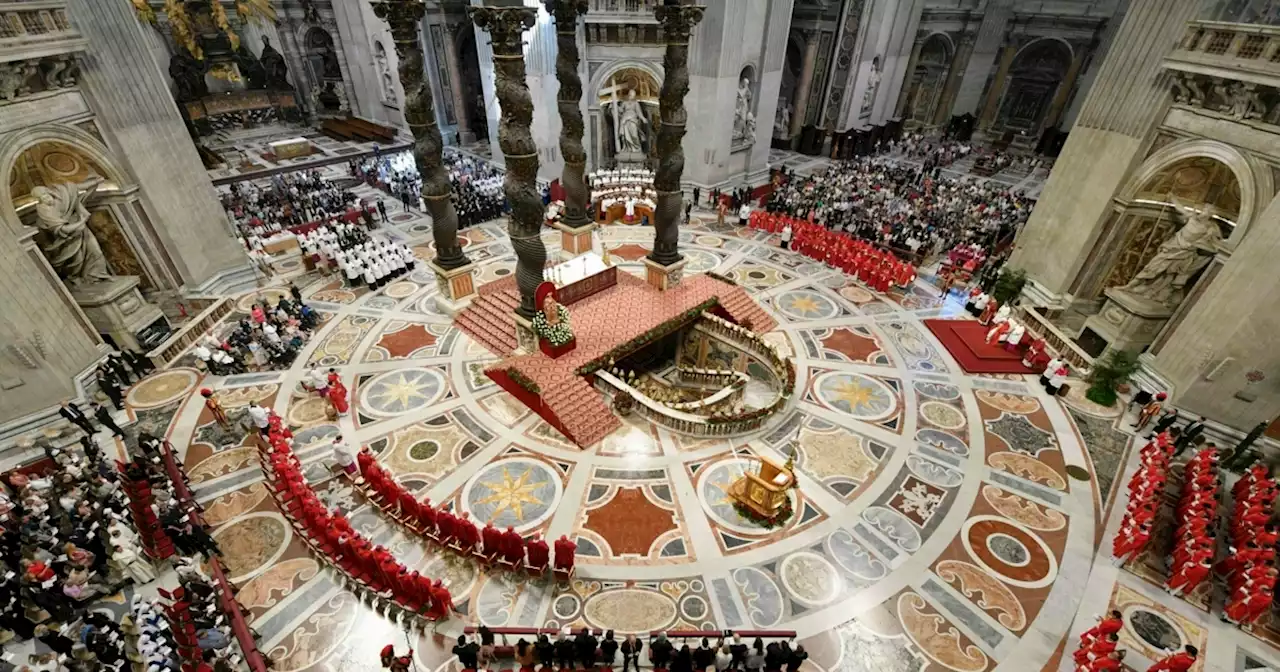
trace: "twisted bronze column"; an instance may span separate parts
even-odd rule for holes
[[[522,300],[515,313],[528,321],[536,310],[534,294],[541,281],[547,253],[540,236],[545,212],[536,182],[539,163],[536,144],[530,132],[533,110],[532,98],[527,85],[522,37],[523,32],[535,24],[537,9],[529,7],[471,7],[467,10],[476,26],[489,32],[492,45],[496,94],[502,113],[498,133],[499,143],[506,165],[504,191],[511,208],[508,233],[517,256],[516,278]]]
[[[681,184],[684,162],[682,140],[686,132],[687,112],[684,107],[684,99],[689,89],[688,49],[691,30],[702,18],[705,8],[700,6],[664,4],[655,7],[655,15],[662,27],[666,44],[663,64],[665,77],[660,92],[659,124],[656,142],[658,156],[654,184],[657,195],[654,251],[647,257],[654,263],[669,267],[682,259],[678,252],[678,227],[683,208]]]
[[[560,148],[565,162],[561,180],[565,193],[565,210],[560,222],[569,227],[579,228],[590,224],[592,220],[586,214],[590,194],[584,178],[586,155],[582,142],[584,127],[580,106],[582,95],[582,84],[578,74],[579,56],[576,40],[577,18],[587,12],[588,0],[544,0],[548,12],[555,17],[558,49],[556,71],[559,87],[557,102],[562,128],[560,135]]]
[[[375,15],[387,21],[390,26],[399,62],[398,74],[405,93],[404,114],[414,139],[413,156],[422,180],[422,195],[432,218],[433,237],[437,256],[433,263],[441,269],[448,270],[459,268],[469,263],[457,241],[458,218],[451,201],[450,182],[442,160],[442,138],[435,117],[430,87],[424,80],[424,58],[418,30],[425,13],[425,5],[419,0],[380,0],[372,3]]]

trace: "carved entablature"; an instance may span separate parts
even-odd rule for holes
[[[638,22],[618,23],[608,23],[593,22],[585,24],[586,42],[591,45],[629,45],[660,46],[664,45],[664,34],[661,26],[655,22],[647,24]]]
[[[1240,121],[1254,121],[1271,125],[1280,125],[1280,89],[1248,81],[1231,78],[1199,74],[1176,70],[1171,73],[1174,102],[1225,116]]]
[[[1203,21],[1192,21],[1178,46],[1165,58],[1164,67],[1171,71],[1175,102],[1221,114],[1238,120],[1280,125],[1280,29],[1271,26]]]
[[[41,2],[29,8],[13,3],[0,3],[0,104],[45,91],[74,87],[77,82],[80,69],[76,55],[85,50],[88,41],[68,22],[67,9],[56,2]]]

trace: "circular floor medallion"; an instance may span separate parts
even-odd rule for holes
[[[832,372],[823,375],[817,380],[815,387],[818,397],[827,405],[859,420],[868,421],[883,420],[893,415],[898,409],[897,395],[884,383],[874,378],[856,373]]]
[[[434,369],[416,368],[404,368],[380,374],[363,385],[360,394],[362,410],[381,416],[395,416],[425,409],[442,395],[447,388],[441,373]]]
[[[1018,524],[1006,519],[988,515],[977,515],[966,521],[960,534],[965,549],[977,564],[1009,585],[1029,589],[1042,588],[1053,583],[1058,574],[1057,561],[1048,545],[1032,531]]]
[[[1068,476],[1076,480],[1085,481],[1089,481],[1091,478],[1089,471],[1081,466],[1075,465],[1066,465],[1065,470]]]
[[[963,413],[953,406],[937,401],[924,401],[920,407],[920,413],[927,421],[936,426],[949,430],[956,430],[962,428],[967,424]]]
[[[841,590],[841,579],[835,568],[827,559],[815,553],[807,551],[800,551],[789,556],[782,561],[779,568],[779,575],[783,585],[789,594],[806,606],[817,607],[831,603],[839,597]]]
[[[1166,617],[1151,610],[1140,607],[1134,607],[1129,609],[1125,615],[1126,626],[1140,640],[1156,650],[1177,650],[1183,647],[1185,639],[1179,628]]]
[[[275,512],[259,512],[245,515],[218,529],[212,535],[223,552],[223,560],[226,565],[228,577],[232,582],[240,582],[262,572],[279,559],[285,551],[292,537],[292,529],[280,514]]]
[[[672,599],[657,591],[633,589],[600,592],[589,598],[584,605],[583,614],[592,625],[625,633],[645,633],[660,629],[674,621],[677,616],[677,607]]]
[[[193,369],[175,368],[152,374],[131,387],[125,399],[129,405],[136,408],[150,408],[164,405],[183,397],[193,389],[199,379],[199,373]]]
[[[840,312],[835,303],[825,296],[815,291],[802,289],[785,292],[774,300],[775,307],[781,312],[787,316],[797,320],[813,320],[830,319],[838,316]]]
[[[551,467],[538,460],[516,457],[492,462],[474,476],[463,489],[462,504],[479,526],[491,522],[500,529],[512,526],[521,531],[535,527],[550,517],[561,499],[562,487],[560,477]]]

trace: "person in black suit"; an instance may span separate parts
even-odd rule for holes
[[[1174,454],[1174,458],[1178,456],[1198,437],[1204,432],[1206,419],[1203,415],[1196,420],[1191,422],[1187,425],[1183,427],[1180,435],[1175,445],[1176,449]]]
[[[468,643],[465,635],[459,635],[457,639],[457,645],[451,650],[458,658],[459,663],[463,669],[476,669],[478,664],[479,645],[473,642]]]
[[[120,382],[115,376],[106,374],[101,370],[99,370],[97,380],[99,388],[110,400],[116,410],[123,410],[123,402],[124,390]]]
[[[69,400],[64,400],[61,404],[59,411],[59,415],[76,425],[83,431],[92,437],[97,431],[92,425],[85,414],[73,403]]]
[[[554,646],[549,640],[547,634],[540,634],[534,646],[536,658],[544,668],[554,664],[555,654]]]
[[[714,663],[715,657],[715,651],[710,648],[708,639],[704,637],[701,641],[699,648],[693,654],[693,661],[696,670],[706,670],[706,668]]]
[[[789,658],[786,663],[786,668],[787,672],[797,672],[808,657],[807,653],[804,649],[803,645],[798,645],[791,653]]]
[[[667,638],[665,633],[661,633],[650,643],[650,658],[654,668],[666,667],[671,658],[671,655],[674,647]]]
[[[606,667],[612,668],[619,646],[618,642],[614,639],[614,630],[608,630],[605,634],[605,638],[600,642],[601,662]]]
[[[639,672],[639,657],[644,647],[643,642],[633,635],[628,635],[621,645],[621,649],[623,656],[623,665],[622,672],[627,672],[629,665]]]
[[[555,648],[556,658],[561,668],[573,670],[574,666],[575,650],[575,645],[573,640],[567,637],[568,632],[562,632],[555,643]]]
[[[94,402],[91,407],[95,417],[102,425],[111,431],[117,437],[123,438],[124,434],[111,416],[110,412],[104,407]]]
[[[590,628],[584,627],[575,639],[575,644],[577,651],[577,658],[582,664],[584,668],[589,670],[594,668],[598,644],[597,640],[591,633]]]
[[[147,357],[135,351],[126,349],[122,353],[124,359],[130,368],[140,380],[155,368]]]

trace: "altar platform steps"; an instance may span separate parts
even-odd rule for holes
[[[510,287],[487,293],[478,293],[467,308],[456,316],[455,325],[497,356],[507,356],[519,346],[516,335],[514,311],[519,304],[519,294],[513,281]]]
[[[542,397],[544,402],[560,421],[569,439],[581,446],[592,446],[619,428],[622,423],[603,400],[602,395],[580,376],[571,375],[556,381],[543,390]]]
[[[744,326],[748,325],[751,330],[758,334],[763,334],[773,330],[777,326],[777,322],[754,300],[740,287],[735,287],[730,290],[720,292],[720,308],[727,313],[731,320],[736,323]]]

